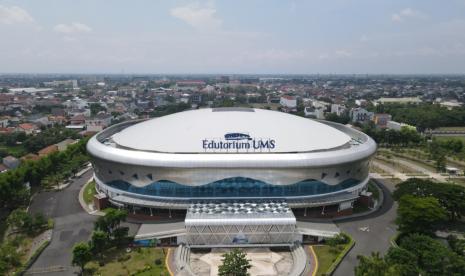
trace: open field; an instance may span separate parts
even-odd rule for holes
[[[465,187],[465,178],[453,178],[448,181],[449,182],[454,183],[458,185],[463,186]]]
[[[465,131],[465,127],[440,127],[433,130],[437,131]]]
[[[443,135],[434,135],[433,137],[438,140],[441,141],[446,141],[452,139],[458,139],[463,141],[461,142],[465,142],[465,135],[461,136],[457,136]]]
[[[396,158],[394,158],[391,160],[387,159],[383,157],[375,157],[376,161],[386,166],[393,168],[398,171],[402,173],[411,174],[420,173],[420,172],[416,170],[404,165],[399,163],[400,162],[396,162]]]

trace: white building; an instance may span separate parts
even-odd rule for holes
[[[280,97],[280,105],[285,108],[292,110],[296,110],[297,106],[297,101],[296,97],[287,95],[284,95]]]
[[[127,122],[113,126],[91,138],[87,146],[88,151],[92,157],[97,185],[100,192],[107,194],[112,201],[127,206],[139,205],[143,199],[144,205],[156,208],[167,208],[167,202],[173,202],[172,208],[186,209],[192,200],[217,200],[264,199],[278,198],[286,201],[294,208],[352,202],[365,187],[368,181],[368,163],[376,148],[374,141],[366,135],[351,128],[331,122],[320,122],[280,112],[258,109],[236,108],[214,108],[187,111],[145,121]]]
[[[280,112],[259,109],[239,108],[214,108],[187,111],[148,120],[129,121],[114,125],[95,135],[88,141],[87,148],[92,160],[99,202],[106,200],[109,204],[130,210],[130,214],[143,215],[154,221],[159,220],[184,219],[179,231],[173,234],[177,243],[185,243],[192,247],[238,246],[238,244],[275,246],[292,245],[303,240],[303,235],[316,235],[301,229],[295,216],[307,216],[307,212],[330,217],[351,214],[353,203],[367,187],[369,179],[369,162],[376,150],[376,143],[365,134],[349,127],[331,122],[313,120]],[[149,232],[139,230],[135,240],[159,238],[157,230]],[[156,224],[157,229],[166,225]]]
[[[359,108],[361,107],[357,108],[352,108],[350,112],[350,117],[352,122],[366,122],[372,120],[372,118],[374,114],[373,112],[370,112],[363,108]]]
[[[397,121],[388,121],[387,124],[387,129],[391,129],[394,130],[399,131],[404,127],[406,127],[416,129],[415,127],[408,124],[396,122]]]
[[[305,107],[304,111],[304,115],[307,117],[312,117],[318,119],[323,119],[325,118],[324,113],[324,108],[320,107],[317,108],[313,107]]]
[[[340,116],[346,111],[346,107],[344,105],[336,104],[331,104],[331,113],[333,113],[339,116]]]

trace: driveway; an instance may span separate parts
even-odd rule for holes
[[[40,212],[49,217],[53,218],[55,223],[51,243],[42,253],[32,266],[28,272],[35,272],[41,275],[75,275],[79,270],[78,268],[71,266],[72,254],[72,247],[76,242],[89,240],[96,217],[88,214],[83,211],[78,201],[78,195],[81,188],[92,176],[94,170],[89,170],[80,177],[75,179],[69,187],[57,192],[43,192],[35,196],[29,210],[33,213]]]
[[[343,260],[333,275],[340,276],[354,275],[354,267],[358,264],[357,255],[369,255],[374,252],[386,253],[390,246],[390,240],[396,233],[396,226],[394,221],[396,217],[397,203],[392,198],[391,193],[394,189],[394,185],[387,181],[378,178],[377,180],[384,192],[384,200],[383,205],[380,210],[366,217],[343,220],[336,223],[342,231],[352,236],[355,240],[356,244]]]

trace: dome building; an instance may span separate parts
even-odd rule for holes
[[[191,205],[201,202],[207,202],[276,201],[285,202],[298,215],[316,214],[321,215],[327,214],[332,216],[350,213],[353,203],[366,188],[369,178],[369,162],[376,149],[376,144],[370,137],[350,127],[326,121],[317,121],[280,112],[259,109],[237,108],[214,108],[187,111],[148,120],[126,122],[109,127],[91,138],[87,146],[94,168],[96,186],[100,196],[107,199],[112,205],[128,208],[133,212],[158,217],[184,216]]]

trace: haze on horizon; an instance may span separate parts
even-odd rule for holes
[[[388,0],[280,1],[276,0],[232,1],[148,1],[59,0],[25,1],[0,0],[0,73],[88,73],[219,74],[241,73],[250,74],[459,74],[465,74],[465,0],[436,1],[432,0]]]

